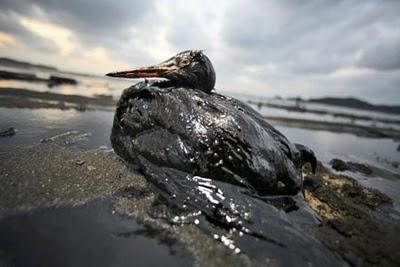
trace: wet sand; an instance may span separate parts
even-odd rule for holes
[[[220,243],[213,240],[190,224],[172,225],[164,220],[162,214],[168,212],[168,208],[157,201],[157,196],[152,193],[144,177],[128,169],[124,163],[111,151],[98,150],[80,150],[73,145],[80,140],[74,132],[34,146],[0,153],[0,174],[0,220],[29,213],[34,214],[46,207],[74,207],[78,208],[99,199],[107,199],[111,201],[112,208],[107,212],[120,216],[130,216],[144,227],[155,227],[158,231],[145,231],[148,238],[158,237],[171,246],[177,246],[172,240],[177,240],[178,248],[187,248],[182,257],[193,259],[192,265],[205,266],[248,266],[253,264],[246,255],[233,255]],[[400,223],[400,214],[392,209],[391,199],[376,190],[363,187],[351,177],[333,174],[319,163],[316,175],[309,175],[305,180],[305,195],[310,207],[318,213],[322,220],[320,226],[311,230],[320,240],[352,266],[400,266]]]

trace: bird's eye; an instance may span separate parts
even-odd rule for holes
[[[183,58],[179,63],[179,65],[184,66],[191,64],[190,63],[189,59],[185,58]]]

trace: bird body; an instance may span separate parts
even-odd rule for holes
[[[310,150],[301,147],[301,151],[254,110],[238,100],[211,92],[215,82],[215,74],[210,60],[200,51],[185,51],[157,65],[124,72],[113,73],[108,75],[127,78],[148,77],[158,76],[169,80],[161,80],[141,82],[125,90],[117,106],[111,138],[115,152],[131,163],[140,164],[143,159],[163,167],[173,168],[190,174],[208,177],[245,187],[260,195],[296,194],[301,188],[300,165],[305,154],[316,164],[314,156]]]
[[[298,165],[300,153],[295,145],[291,143],[278,131],[264,120],[262,116],[246,105],[234,99],[217,94],[209,94],[202,91],[180,87],[167,87],[161,89],[153,84],[142,82],[126,90],[118,105],[115,116],[111,139],[115,152],[131,163],[140,163],[144,158],[151,163],[165,167],[172,168],[192,174],[215,179],[248,188],[261,195],[293,194],[297,193],[301,185],[301,179]]]

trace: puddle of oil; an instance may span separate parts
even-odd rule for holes
[[[111,200],[99,199],[81,206],[71,207],[52,207],[3,218],[0,222],[0,262],[8,266],[126,266],[191,266],[191,260],[177,241],[172,238],[165,240],[160,239],[161,233],[147,225],[139,224],[135,219],[113,214]]]

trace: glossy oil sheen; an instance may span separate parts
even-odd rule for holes
[[[132,217],[125,217],[112,213],[112,205],[110,200],[104,199],[99,199],[78,207],[51,207],[37,210],[32,213],[27,212],[4,218],[0,222],[0,248],[1,262],[7,266],[123,266],[186,266],[191,264],[191,259],[177,243],[171,242],[164,244],[151,236],[159,236],[163,233],[154,234],[150,231],[160,231],[140,224]]]
[[[270,262],[277,265],[308,266],[312,264],[319,266],[336,266],[340,261],[307,231],[308,227],[317,225],[316,219],[305,203],[299,191],[301,187],[300,167],[306,157],[314,161],[312,150],[291,143],[252,109],[238,101],[218,94],[208,94],[201,91],[184,88],[161,88],[149,83],[140,83],[125,90],[118,104],[111,136],[114,151],[144,174],[160,197],[163,204],[169,206],[174,211],[169,218],[172,224],[192,223],[224,245],[235,254],[244,253],[256,262]]]

